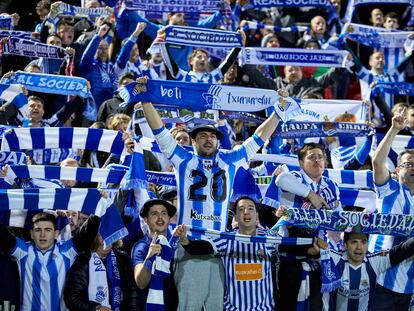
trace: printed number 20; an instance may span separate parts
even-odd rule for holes
[[[211,186],[211,195],[214,201],[219,202],[223,202],[226,198],[227,194],[226,183],[226,176],[224,170],[220,170],[214,174]],[[191,185],[189,189],[189,200],[204,201],[207,199],[207,196],[203,194],[197,194],[195,193],[197,189],[203,188],[207,186],[208,180],[206,176],[201,172],[197,170],[191,170],[191,177],[199,180]]]

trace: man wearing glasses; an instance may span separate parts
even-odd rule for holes
[[[300,150],[298,156],[300,167],[300,171],[285,173],[280,174],[276,179],[276,183],[280,190],[280,205],[282,206],[308,209],[313,208],[324,208],[334,210],[341,210],[342,206],[339,197],[339,190],[336,184],[328,178],[322,175],[325,169],[326,163],[326,154],[323,146],[315,143],[307,143]],[[308,271],[310,282],[310,310],[321,310],[322,301],[320,292],[321,286],[321,276],[320,267],[316,259],[309,256],[303,256],[311,246],[294,246],[289,252],[280,254],[280,266],[278,280],[280,295],[280,301],[277,303],[281,310],[295,310],[302,279],[303,271]],[[325,238],[326,232],[314,231],[292,227],[287,229],[286,234],[291,237],[318,237]],[[331,240],[335,239],[334,243],[339,241],[338,236],[330,235]]]
[[[374,180],[379,201],[377,204],[377,209],[379,213],[401,214],[409,214],[414,215],[414,149],[409,149],[400,153],[397,159],[397,167],[395,172],[398,176],[398,180],[392,179],[386,165],[386,161],[392,144],[399,131],[405,128],[407,120],[405,108],[400,115],[398,114],[393,117],[391,127],[379,145],[373,158],[373,170]],[[377,284],[373,307],[373,310],[403,310],[408,310],[410,302],[411,296],[414,292],[414,260],[408,260],[388,270],[377,278]],[[374,235],[370,237],[369,246],[369,252],[387,250],[402,242],[405,238],[401,237],[378,235]]]

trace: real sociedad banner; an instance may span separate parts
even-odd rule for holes
[[[326,121],[347,122],[364,123],[366,120],[366,105],[363,101],[351,100],[326,100],[304,99],[295,99],[300,105],[303,113],[304,114],[295,118],[296,121]]]
[[[88,18],[94,20],[99,17],[104,16],[108,17],[112,16],[112,11],[105,7],[89,8],[75,6],[61,2],[60,2],[56,8],[50,12],[50,17],[53,18],[57,16],[61,17],[64,16],[69,16],[79,18]]]
[[[20,165],[25,165],[27,162],[27,158],[25,154],[21,152],[5,151],[0,151],[0,166],[7,165],[5,164],[13,165],[11,164]]]
[[[267,108],[274,107],[279,117],[285,121],[301,115],[302,111],[296,101],[292,98],[280,96],[277,91],[272,90],[248,88],[214,84],[181,82],[174,81],[154,80],[148,80],[146,84],[135,82],[130,83],[124,87],[118,89],[118,94],[124,101],[123,106],[141,101],[167,105],[189,109],[193,111],[204,111],[208,109],[229,111],[248,112],[259,111]]]
[[[349,52],[336,50],[312,50],[289,48],[244,48],[242,52],[241,60],[243,64],[264,65],[284,65],[303,66],[336,67],[345,67],[345,66]]]
[[[38,92],[42,92],[65,95],[78,95],[85,98],[91,95],[90,91],[87,86],[87,81],[83,78],[72,76],[66,76],[49,74],[37,73],[32,73],[21,71],[16,71],[10,78],[6,80],[6,83],[11,84],[20,84],[29,90]]]
[[[345,136],[347,137],[351,136],[354,137],[363,136],[367,136],[373,130],[370,126],[365,123],[336,122],[295,122],[290,121],[285,123],[279,124],[276,130],[276,136],[283,138],[315,137]]]
[[[240,33],[234,32],[210,29],[196,27],[174,26],[167,26],[165,29],[165,42],[176,44],[193,46],[200,47],[221,47],[225,48],[234,47],[242,47],[243,45],[241,35]]]
[[[372,90],[371,89],[372,94],[377,94],[386,93],[393,94],[414,96],[414,83],[400,82],[378,82],[378,84],[377,82]]]
[[[377,213],[354,212],[340,211],[332,211],[320,209],[318,210],[315,209],[289,208],[286,213],[271,230],[273,232],[282,226],[294,226],[304,228],[310,228],[316,230],[327,230],[345,232],[372,234],[390,235],[407,237],[414,236],[414,216],[410,215],[385,214]]]
[[[325,7],[329,4],[329,0],[250,0],[250,3],[256,8],[262,8],[283,7],[304,7],[308,6],[313,7],[311,6],[318,7]]]
[[[182,0],[178,1],[172,0],[154,0],[150,1],[146,0],[125,0],[125,5],[127,9],[132,10],[146,11],[157,12],[195,13],[205,13],[209,12],[212,13],[217,11],[219,4],[222,0]]]
[[[39,57],[54,59],[63,59],[66,54],[64,49],[60,47],[49,45],[39,42],[22,38],[16,37],[9,37],[8,42],[4,46],[4,54],[11,54],[30,57],[34,57],[41,58]]]
[[[13,29],[13,21],[12,16],[0,16],[0,29],[3,30],[9,30]]]
[[[346,37],[359,43],[376,48],[402,48],[410,32],[402,31],[394,31],[383,28],[351,23],[348,28],[344,28],[343,33]]]

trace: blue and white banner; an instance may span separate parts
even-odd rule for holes
[[[147,181],[159,185],[172,186],[176,186],[176,182],[174,173],[163,172],[147,171],[146,170]]]
[[[308,228],[316,230],[325,230],[345,232],[373,234],[389,235],[406,237],[410,237],[414,236],[414,217],[411,215],[404,215],[373,213],[357,212],[337,211],[294,208],[289,208],[285,214],[270,231],[275,231],[282,226],[294,226],[304,228]]]
[[[0,151],[0,166],[7,165],[5,164],[11,165],[15,164],[16,165],[25,165],[27,162],[27,158],[25,154],[21,152],[5,151]]]
[[[383,94],[383,93],[403,95],[413,96],[414,94],[414,83],[400,82],[377,82],[371,92],[371,93],[375,95],[378,94]]]
[[[178,1],[170,0],[156,0],[152,1],[144,0],[124,0],[126,8],[130,10],[148,11],[155,12],[165,12],[169,13],[174,12],[179,13],[204,13],[208,12],[213,13],[218,10],[219,4],[222,0],[204,0],[200,1],[190,0],[182,0]]]
[[[383,28],[351,23],[348,27],[343,29],[343,34],[348,38],[359,43],[375,48],[402,48],[408,36],[412,32],[404,31],[393,31]]]
[[[65,148],[47,148],[43,149],[26,150],[26,152],[29,156],[36,164],[43,165],[50,165],[57,164],[68,158],[72,158],[78,160],[80,159],[80,157],[77,149]]]
[[[2,84],[1,82],[0,87],[0,98],[5,101],[11,103],[17,107],[24,115],[24,111],[27,104],[27,97],[24,95],[22,86],[18,84]],[[4,128],[2,128],[2,135],[4,132]]]
[[[122,137],[122,133],[117,131],[91,128],[72,128],[46,127],[44,128],[17,128],[9,130],[4,134],[1,147],[1,151],[14,151],[50,148],[60,148],[85,149],[95,151],[100,151],[117,154],[121,154],[124,149],[124,143]]]
[[[45,166],[41,165],[10,165],[6,174],[6,178],[11,184],[15,178],[37,178],[41,179],[72,180],[90,182],[97,182],[119,184],[126,173],[126,170],[111,170],[100,168],[78,167]],[[1,161],[1,151],[0,153],[0,163]]]
[[[296,99],[300,105],[303,113],[304,114],[295,118],[296,121],[316,121],[347,122],[364,123],[366,120],[367,105],[362,101],[354,100],[328,100],[306,99]]]
[[[62,59],[65,57],[66,53],[64,48],[45,44],[37,41],[16,37],[9,37],[8,42],[4,46],[3,54],[11,54],[23,56],[41,58],[39,57],[54,59]]]
[[[16,71],[10,78],[6,80],[6,83],[11,84],[20,84],[29,90],[39,92],[66,95],[78,95],[85,98],[91,96],[90,90],[88,88],[86,79],[80,77],[38,73],[32,73],[21,71]]]
[[[49,17],[52,18],[59,16],[59,17],[68,16],[78,18],[87,18],[93,21],[97,18],[103,16],[108,17],[112,17],[112,11],[105,7],[88,8],[75,6],[65,3],[61,2],[57,5],[56,9],[51,11]]]
[[[6,16],[0,16],[0,29],[3,30],[12,30],[13,28],[13,20],[12,16],[8,15]]]
[[[266,65],[280,65],[303,66],[335,67],[346,67],[347,57],[349,53],[348,51],[331,50],[312,50],[289,48],[244,48],[242,52],[241,60],[243,64]]]
[[[39,41],[38,40],[32,37],[32,33],[27,31],[23,31],[9,30],[0,30],[0,38],[9,37],[13,37],[22,38],[35,41]],[[0,28],[1,29],[1,26]]]
[[[118,89],[118,93],[124,101],[124,105],[141,101],[167,105],[189,109],[193,111],[204,111],[208,109],[229,111],[246,112],[260,111],[267,108],[274,107],[279,117],[284,121],[300,116],[302,112],[296,101],[291,98],[282,96],[275,90],[258,89],[203,83],[195,83],[159,80],[148,80],[146,84],[142,84],[135,82],[130,83],[122,88]]]
[[[364,123],[336,122],[304,122],[290,121],[285,123],[279,124],[276,130],[276,136],[283,138],[296,138],[303,137],[301,138],[312,137],[321,137],[339,136],[351,137],[366,136],[372,132],[372,128],[368,124]]]
[[[203,28],[196,27],[174,26],[167,26],[165,29],[165,42],[175,44],[186,45],[200,47],[220,47],[224,48],[241,47],[243,46],[241,35],[240,33],[227,31],[218,30]]]
[[[349,0],[348,3],[345,16],[344,18],[346,22],[350,22],[353,20],[351,20],[353,16],[355,8],[362,5],[373,5],[377,6],[383,4],[392,4],[390,5],[401,4],[412,5],[412,0],[397,0],[399,1],[391,0]]]
[[[196,236],[213,239],[225,239],[230,241],[235,240],[246,243],[264,243],[270,245],[278,244],[291,245],[308,245],[313,243],[313,238],[300,238],[280,237],[275,234],[277,236],[260,235],[252,236],[231,232],[222,232],[214,230],[197,227],[186,226],[189,232]]]
[[[88,215],[92,214],[101,217],[101,222],[99,231],[103,238],[105,247],[127,235],[129,233],[124,226],[119,214],[115,206],[102,197],[99,189],[65,188],[63,189],[18,189],[8,190],[0,189],[0,212],[3,211],[17,210],[21,211],[30,210],[65,210],[78,211]]]
[[[250,3],[256,8],[262,8],[283,7],[325,7],[329,4],[329,0],[250,0]]]
[[[246,25],[242,27],[245,32],[251,30],[266,29],[271,30],[275,32],[302,32],[306,31],[310,28],[306,26],[297,26],[283,27],[271,25],[264,24],[260,22],[258,22],[248,21]]]

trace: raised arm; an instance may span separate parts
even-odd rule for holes
[[[148,285],[150,281],[151,277],[151,272],[153,263],[155,259],[155,255],[159,255],[161,252],[161,245],[156,243],[157,237],[156,233],[154,235],[144,261],[135,265],[134,270],[134,278],[137,285],[141,289],[145,289]]]
[[[164,127],[164,125],[158,113],[152,103],[147,102],[143,102],[142,105],[143,111],[148,124],[153,131],[158,130]]]
[[[279,118],[274,111],[260,126],[256,129],[255,134],[260,137],[263,141],[267,141],[271,136],[275,130],[278,124],[280,119]]]
[[[392,119],[392,125],[379,145],[374,155],[373,160],[373,170],[374,180],[375,184],[381,185],[387,182],[390,177],[388,169],[386,165],[386,161],[393,141],[400,130],[404,128],[406,123],[405,108],[402,113],[402,114],[394,116]]]

